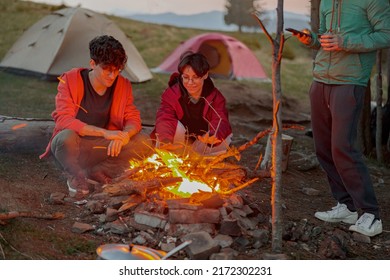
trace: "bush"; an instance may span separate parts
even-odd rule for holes
[[[285,44],[284,46],[283,53],[283,58],[285,59],[294,60],[296,56],[294,51],[292,47],[289,45]]]

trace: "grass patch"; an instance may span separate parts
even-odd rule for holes
[[[2,228],[0,232],[4,239],[0,238],[0,243],[7,258],[13,260],[33,258],[37,260],[42,259],[96,259],[96,248],[100,245],[98,241],[88,240],[82,236],[75,235],[73,238],[70,234],[62,235],[60,233],[54,234],[48,227],[44,227],[37,225],[20,221],[15,219],[8,222],[7,226]],[[46,246],[45,250],[41,250],[37,248],[36,252],[27,252],[23,248],[31,248],[31,246],[23,246],[24,243],[33,243],[35,247]],[[45,252],[45,255],[36,255],[37,252]],[[47,248],[48,240],[51,245],[50,248]]]
[[[22,35],[24,31],[37,21],[54,10],[58,9],[61,6],[53,6],[42,4],[38,4],[31,2],[24,1],[4,0],[0,0],[0,15],[1,19],[0,38],[0,57],[2,58],[15,41]]]
[[[49,82],[34,78],[15,75],[4,72],[0,72],[0,84],[2,85],[0,89],[0,111],[2,115],[21,117],[50,118],[50,115],[54,108],[57,83]]]

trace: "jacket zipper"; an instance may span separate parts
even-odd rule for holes
[[[334,15],[336,14],[336,22],[335,26],[336,34],[340,32],[340,28],[341,18],[340,20],[341,14],[341,5],[339,4],[339,0],[333,0],[332,9],[332,13],[330,25],[330,29],[329,31],[330,33],[334,33],[333,24],[334,26],[334,19],[335,19]],[[328,82],[330,82],[329,76],[332,58],[332,52],[329,52],[329,60],[327,72]]]

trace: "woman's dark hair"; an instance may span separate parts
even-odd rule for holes
[[[195,53],[190,51],[186,51],[188,52],[185,52],[181,55],[180,60],[178,67],[178,71],[181,75],[182,74],[186,66],[191,66],[191,67],[197,75],[198,77],[202,77],[209,71],[210,67],[210,66],[205,56],[200,53]]]
[[[103,35],[94,38],[89,42],[90,58],[94,60],[97,65],[108,66],[113,66],[121,70],[124,68],[127,61],[127,56],[125,51],[121,43],[113,37],[107,35]]]

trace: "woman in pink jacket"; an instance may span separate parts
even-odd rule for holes
[[[152,133],[152,138],[156,139],[156,146],[168,149],[175,149],[189,144],[195,152],[204,155],[216,155],[225,152],[231,142],[232,132],[228,117],[225,98],[215,86],[209,76],[209,71],[210,67],[205,56],[199,53],[187,52],[182,55],[181,60],[178,66],[178,73],[172,74],[169,82],[169,86],[162,95],[160,107],[157,112],[155,129]]]
[[[56,110],[52,113],[55,123],[53,135],[44,154],[40,155],[41,159],[51,153],[60,167],[64,170],[67,177],[67,183],[70,195],[82,197],[89,193],[89,187],[87,178],[102,183],[107,183],[113,177],[118,175],[129,166],[128,159],[143,155],[146,146],[142,142],[147,141],[147,137],[140,135],[141,125],[140,113],[134,105],[131,85],[129,81],[119,74],[126,64],[127,58],[125,51],[121,43],[111,36],[104,35],[95,38],[89,43],[90,55],[90,69],[78,68],[65,73],[59,78],[58,93],[56,97]]]

